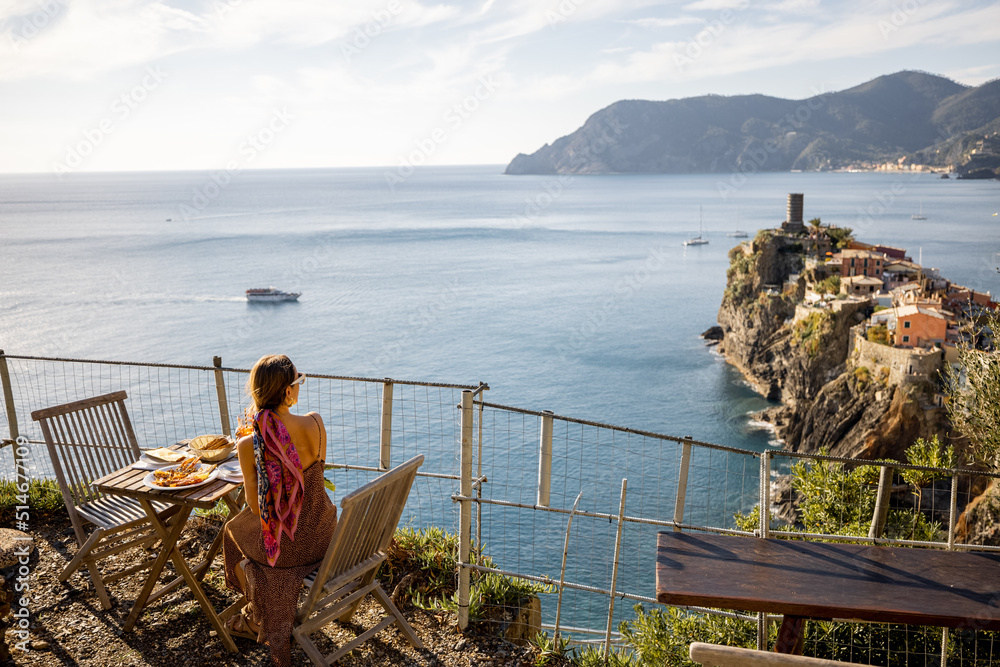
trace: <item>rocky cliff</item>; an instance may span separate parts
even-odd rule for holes
[[[802,239],[764,232],[751,242],[732,249],[726,291],[717,317],[724,336],[719,348],[761,394],[782,404],[765,412],[760,417],[773,423],[787,450],[814,453],[823,448],[838,456],[903,459],[903,452],[916,438],[943,435],[947,424],[943,410],[928,409],[926,388],[913,385],[902,387],[888,383],[886,377],[858,371],[850,358],[850,329],[868,316],[868,305],[858,301],[835,301],[825,308],[797,308],[804,291],[804,277],[792,283],[789,279],[803,272]]]

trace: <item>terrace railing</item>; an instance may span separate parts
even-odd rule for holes
[[[959,513],[995,474],[963,469],[943,469],[794,453],[775,449],[759,452],[488,402],[483,383],[464,385],[311,374],[300,392],[300,409],[319,411],[329,432],[328,475],[341,495],[418,452],[426,459],[403,516],[414,527],[438,526],[459,534],[458,623],[465,628],[475,592],[473,572],[492,572],[549,586],[541,597],[543,629],[609,650],[620,641],[617,624],[632,618],[631,604],[655,605],[655,533],[664,530],[702,531],[799,539],[829,539],[946,549],[998,549],[961,543],[956,534]],[[130,412],[142,447],[156,447],[202,433],[231,432],[247,404],[243,389],[249,370],[224,367],[217,357],[209,367],[6,355],[0,352],[0,377],[5,405],[0,417],[0,438],[28,452],[30,475],[51,475],[41,436],[29,415],[32,410],[118,389],[128,391]],[[867,535],[857,536],[775,529],[773,491],[795,462],[808,466],[878,466],[882,474],[864,492],[876,500]],[[973,630],[948,633],[936,628],[907,628],[903,657],[886,653],[885,637],[899,629],[885,625],[836,622],[814,638],[805,653],[887,664],[989,664],[1000,659],[991,633]],[[942,525],[937,539],[886,539],[883,531],[891,497],[897,513],[928,517]],[[919,470],[944,479],[922,491],[919,506],[901,507],[909,491],[893,484],[894,471]],[[690,613],[720,615],[745,626],[763,648],[775,617],[694,609]],[[508,624],[524,609],[520,602],[492,615]],[[734,516],[748,517],[759,510],[758,523],[737,522]],[[11,459],[0,455],[9,477]]]

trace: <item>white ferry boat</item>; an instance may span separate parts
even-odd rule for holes
[[[267,288],[252,288],[245,291],[246,299],[251,302],[271,302],[296,301],[301,295],[301,293],[295,292],[286,292],[279,290],[273,287]]]

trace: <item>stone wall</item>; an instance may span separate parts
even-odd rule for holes
[[[881,366],[889,369],[888,383],[902,385],[926,382],[935,382],[942,367],[944,353],[940,350],[907,349],[892,347],[868,341],[864,335],[865,324],[851,328],[851,359],[855,366],[866,366],[875,373]]]

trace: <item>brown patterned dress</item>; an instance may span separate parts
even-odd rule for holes
[[[273,662],[282,667],[291,664],[290,651],[291,629],[303,578],[313,570],[324,557],[336,525],[337,517],[336,507],[327,494],[324,484],[324,466],[318,460],[303,471],[304,490],[302,505],[296,530],[296,539],[282,538],[279,557],[274,567],[268,565],[264,549],[260,518],[247,507],[226,524],[223,540],[223,548],[226,582],[230,588],[247,594],[255,613],[254,622],[260,624],[262,637],[270,646]],[[235,569],[244,558],[251,559],[246,571],[249,591],[242,591]]]

